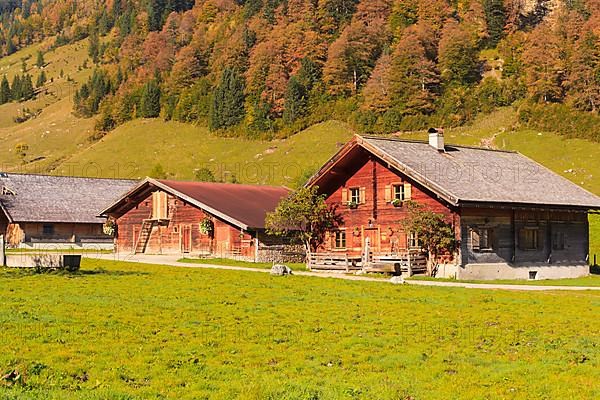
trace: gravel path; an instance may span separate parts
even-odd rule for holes
[[[129,255],[123,256],[116,254],[84,254],[84,257],[100,260],[107,260],[131,262],[160,265],[165,265],[190,268],[218,269],[265,273],[270,273],[268,269],[242,267],[207,264],[177,262],[179,256],[167,255]],[[444,287],[453,287],[475,289],[502,290],[531,291],[550,291],[554,290],[575,291],[591,290],[598,291],[600,287],[572,286],[528,285],[520,285],[485,283],[470,283],[424,280],[406,280],[405,283],[410,285]],[[340,273],[297,271],[293,275],[341,279],[359,281],[367,281],[389,283],[389,279],[376,278],[359,275],[352,275]]]

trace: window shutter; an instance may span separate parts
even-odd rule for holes
[[[158,207],[158,192],[153,192],[152,195],[152,218],[156,219],[157,217],[158,211],[157,213]]]
[[[342,188],[342,190],[341,194],[342,200],[341,200],[343,204],[349,203],[348,202],[348,190],[346,188]]]
[[[385,188],[385,202],[391,202],[392,198],[392,186],[390,185],[386,185]]]
[[[366,202],[366,188],[364,187],[360,187],[360,204],[365,204]]]
[[[411,184],[407,183],[405,183],[404,186],[404,200],[410,200],[412,195],[412,189]]]

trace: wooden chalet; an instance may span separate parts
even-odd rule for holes
[[[64,248],[113,249],[113,236],[103,233],[104,218],[98,217],[98,212],[131,188],[137,182],[128,180],[103,179],[25,174],[0,173],[0,235],[4,235],[8,247],[41,249]]]
[[[356,136],[348,143],[311,178],[307,185],[316,185],[327,197],[327,202],[338,207],[344,221],[339,228],[328,233],[325,245],[316,253],[310,255],[312,269],[347,269],[400,270],[404,273],[428,273],[465,279],[484,279],[513,278],[536,279],[585,276],[589,273],[589,233],[588,212],[600,209],[600,198],[520,154],[513,152],[461,146],[445,145],[442,130],[431,129],[428,142]],[[436,261],[427,270],[424,256],[420,249],[418,236],[403,231],[401,221],[407,216],[406,200],[412,200],[444,215],[454,227],[458,244],[457,253]]]
[[[289,195],[290,190],[282,187],[202,182],[188,182],[147,178],[102,212],[102,216],[106,216],[117,222],[117,250],[121,252],[157,254],[189,254],[195,256],[237,258],[254,261],[264,260],[269,250],[281,244],[280,240],[276,240],[265,233],[265,214],[274,210],[281,199]]]

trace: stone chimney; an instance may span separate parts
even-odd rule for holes
[[[429,136],[429,145],[433,147],[442,153],[445,149],[444,148],[444,142],[443,129],[439,128],[431,128],[428,130]]]

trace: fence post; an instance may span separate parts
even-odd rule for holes
[[[0,265],[4,267],[6,266],[6,257],[5,250],[4,235],[0,235]]]

